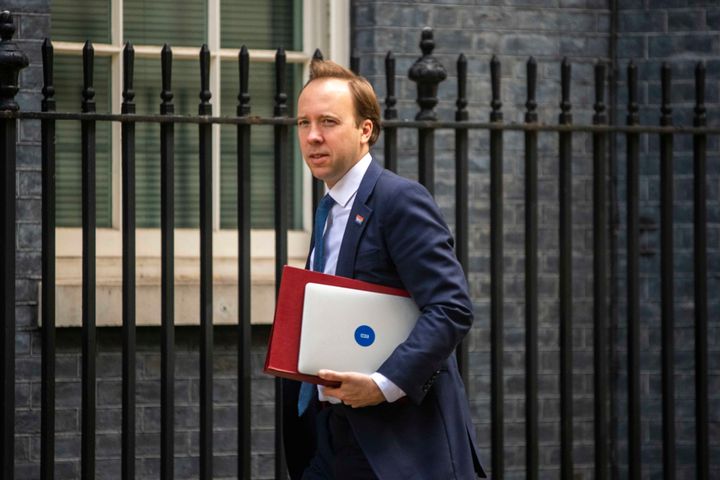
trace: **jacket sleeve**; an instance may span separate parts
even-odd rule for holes
[[[378,371],[404,390],[410,399],[416,403],[420,403],[431,386],[437,371],[441,369],[458,344],[471,327],[473,317],[472,306],[465,277],[454,250],[452,236],[429,192],[419,184],[403,182],[402,188],[394,190],[392,201],[383,202],[387,209],[379,218],[387,251],[400,279],[413,298],[421,312],[415,327],[405,342],[399,345]]]

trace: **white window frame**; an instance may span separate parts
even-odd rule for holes
[[[97,228],[97,278],[98,292],[105,291],[108,304],[98,308],[97,325],[120,325],[120,306],[122,233],[121,216],[121,124],[112,122],[112,228]],[[321,48],[325,57],[347,66],[349,57],[350,13],[349,0],[303,0],[303,51],[286,51],[288,64],[303,64],[303,78],[307,78],[307,67],[316,48]],[[56,325],[61,326],[80,326],[80,307],[75,300],[81,283],[82,229],[60,227],[56,229],[57,287]],[[237,285],[237,229],[220,229],[220,125],[212,127],[213,197],[213,235],[214,285]],[[251,235],[253,302],[252,323],[271,323],[274,304],[274,279],[274,230],[253,228]],[[176,324],[198,324],[198,310],[178,303],[178,287],[184,285],[195,286],[199,280],[199,229],[175,229],[176,296]],[[111,43],[93,43],[95,55],[111,57],[111,106],[113,113],[120,113],[122,100],[123,0],[111,0]],[[236,63],[239,49],[220,48],[220,0],[207,0],[208,9],[207,42],[210,52],[210,85],[212,96],[213,114],[218,115],[221,96],[220,75],[221,62],[228,61]],[[152,292],[159,284],[160,228],[141,228],[136,230],[138,297],[145,284]],[[307,168],[303,168],[302,229],[289,231],[288,256],[291,264],[303,265],[308,249],[312,214],[311,197],[311,176]],[[236,293],[215,295],[215,323],[233,323],[237,322]],[[159,315],[149,314],[140,303],[159,305],[159,295],[150,294],[138,300],[138,325],[159,325]],[[54,41],[55,53],[82,55],[83,43]],[[275,50],[250,49],[250,62],[273,63],[275,58]],[[136,58],[160,58],[161,46],[134,45]],[[199,47],[173,47],[173,58],[198,60]]]

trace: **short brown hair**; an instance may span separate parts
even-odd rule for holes
[[[312,59],[310,66],[310,76],[306,86],[314,80],[335,78],[336,79],[346,80],[352,96],[355,109],[356,121],[358,127],[363,120],[368,119],[372,122],[373,130],[368,144],[372,146],[377,140],[380,134],[381,124],[381,114],[380,106],[373,88],[367,80],[348,69],[334,62],[327,60]]]

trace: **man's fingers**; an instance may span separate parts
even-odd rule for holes
[[[330,370],[320,370],[317,375],[324,380],[343,382],[346,378],[348,376],[342,373]]]

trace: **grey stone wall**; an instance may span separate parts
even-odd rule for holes
[[[41,338],[38,326],[38,282],[41,277],[41,156],[39,121],[21,121],[18,128],[17,157],[16,356],[15,471],[17,480],[35,479],[40,477]],[[80,328],[57,330],[56,385],[56,425],[55,476],[59,479],[80,479],[81,359]],[[97,478],[119,478],[121,445],[121,338],[119,329],[98,328],[96,463]],[[175,478],[193,479],[199,476],[199,347],[196,328],[177,328],[176,343]],[[137,418],[136,461],[137,478],[154,479],[159,477],[160,437],[160,334],[158,328],[139,328],[137,334]],[[231,327],[215,327],[214,384],[214,474],[215,478],[237,478],[237,364],[236,331]],[[20,77],[20,90],[16,98],[22,110],[40,111],[42,76],[41,42],[50,32],[49,0],[5,0],[0,5],[0,10],[8,9],[13,13],[17,29],[14,39],[31,61]],[[252,354],[252,474],[254,479],[274,479],[274,380],[261,373],[269,327],[253,327]]]
[[[16,338],[16,383],[15,400],[16,404],[15,445],[16,471],[18,478],[36,478],[40,474],[28,475],[26,466],[39,461],[39,420],[40,386],[37,378],[40,373],[40,339],[37,329],[37,287],[41,274],[41,189],[40,126],[38,121],[20,121],[18,127],[17,152],[16,212],[17,218],[16,293],[17,297],[16,308],[17,331]],[[16,98],[22,110],[40,110],[42,75],[40,47],[43,38],[49,34],[49,2],[45,0],[21,1],[3,1],[0,9],[13,12],[16,27],[15,40],[19,48],[24,51],[31,62],[20,74],[20,90]]]
[[[490,59],[496,54],[502,65],[502,99],[505,122],[523,122],[526,98],[526,63],[531,55],[538,61],[537,108],[541,123],[557,123],[560,110],[560,63],[566,55],[572,63],[572,112],[577,123],[590,123],[593,111],[593,66],[598,59],[607,60],[609,49],[609,13],[606,1],[559,2],[555,1],[500,2],[494,1],[427,2],[353,1],[355,20],[354,46],[361,59],[360,72],[371,80],[382,100],[386,96],[384,58],[389,48],[397,59],[397,93],[400,118],[413,118],[417,110],[415,84],[406,78],[408,69],[418,57],[421,27],[432,25],[436,44],[434,55],[448,69],[448,79],[439,86],[438,118],[453,120],[457,88],[456,63],[460,51],[468,58],[468,108],[471,120],[488,121],[490,112]],[[503,386],[505,395],[504,454],[505,478],[525,478],[525,440],[524,215],[524,165],[522,133],[507,133],[504,139],[504,370]],[[558,135],[541,133],[539,161],[540,268],[539,341],[540,477],[558,478],[560,454],[559,406],[558,239]],[[573,141],[573,195],[574,423],[574,457],[576,478],[592,478],[593,451],[592,288],[591,142],[588,135],[577,135]],[[470,360],[468,391],[486,468],[491,468],[490,355],[490,287],[489,132],[477,131],[470,134],[470,281],[477,317],[469,338]],[[436,198],[449,224],[454,225],[454,134],[449,130],[436,133]],[[413,130],[399,133],[400,173],[416,179],[417,138]],[[377,158],[384,156],[381,143],[373,149]]]
[[[98,329],[96,445],[96,474],[98,479],[120,479],[122,359],[120,328]],[[81,359],[80,329],[58,329],[56,383],[56,479],[80,479]],[[199,338],[195,327],[179,327],[176,331],[174,478],[193,479],[199,476]],[[136,402],[136,479],[157,479],[160,473],[160,335],[159,328],[139,328],[137,337]],[[214,456],[213,460],[214,478],[223,479],[237,478],[237,354],[236,330],[232,327],[216,327],[213,364],[214,386]],[[39,478],[40,384],[40,361],[39,342],[34,341],[32,354],[18,355],[17,369],[18,381],[16,424],[16,479]],[[253,330],[252,377],[252,437],[251,472],[254,479],[274,479],[274,386],[273,379],[261,373],[269,327],[258,327]]]
[[[496,53],[502,63],[502,97],[505,122],[522,122],[525,99],[525,67],[529,55],[538,60],[538,110],[541,122],[557,123],[560,97],[560,60],[567,55],[573,64],[572,111],[576,123],[588,123],[593,112],[592,65],[609,56],[610,14],[606,0],[456,0],[451,2],[354,0],[352,42],[361,59],[360,72],[372,81],[381,99],[385,98],[384,57],[390,47],[397,58],[397,93],[400,118],[415,117],[415,86],[405,74],[419,55],[420,30],[425,24],[435,28],[435,56],[447,67],[449,78],[440,86],[438,112],[441,119],[454,118],[456,84],[455,61],[462,50],[469,63],[468,106],[471,120],[488,120],[490,109],[489,59]],[[674,123],[690,125],[693,99],[692,72],[697,59],[705,60],[708,68],[708,123],[718,125],[718,99],[720,9],[714,0],[620,0],[618,60],[622,80],[628,59],[633,58],[640,67],[642,122],[657,123],[659,108],[659,63],[666,59],[673,66]],[[40,277],[40,152],[38,121],[23,121],[19,128],[18,145],[16,461],[17,478],[39,477],[40,383],[40,336],[37,327],[37,283]],[[505,338],[505,478],[524,478],[524,227],[522,134],[506,133],[504,142]],[[581,134],[573,138],[573,162],[574,456],[576,478],[592,478],[593,440],[591,165],[591,138]],[[560,457],[559,402],[557,135],[540,135],[540,399],[541,478],[558,478]],[[489,145],[487,132],[473,132],[470,147],[471,242],[470,279],[477,320],[469,339],[471,364],[468,391],[486,466],[490,468],[489,203]],[[643,477],[657,477],[662,464],[660,402],[658,185],[657,140],[646,136],[642,144],[641,214],[649,227],[642,238],[647,252],[642,256]],[[692,221],[691,145],[686,137],[676,138],[676,360],[678,456],[678,479],[694,476]],[[617,242],[613,347],[613,460],[618,478],[627,478],[624,277],[624,144],[620,135],[613,191]],[[77,328],[58,331],[57,396],[57,478],[78,478],[80,438],[80,333]],[[98,475],[110,479],[119,477],[120,435],[120,334],[115,328],[98,331]],[[195,478],[198,466],[198,347],[193,328],[177,329],[176,446],[176,477]],[[138,329],[138,478],[157,478],[159,465],[159,329]],[[218,479],[236,476],[235,338],[232,327],[216,329],[215,390],[215,471]],[[39,109],[41,81],[40,42],[49,32],[49,0],[4,0],[0,6],[16,13],[18,43],[32,61],[22,74],[18,100],[22,109]],[[273,478],[273,381],[260,373],[268,332],[266,327],[253,327],[253,478]],[[711,293],[710,317],[711,477],[720,477],[720,324],[720,299]],[[709,292],[720,288],[720,180],[718,142],[716,137],[708,144]],[[436,134],[436,198],[452,227],[454,216],[453,134],[447,130]],[[400,173],[416,179],[416,135],[410,130],[399,134]],[[618,121],[624,121],[625,89],[619,82]],[[382,137],[373,154],[382,160]]]
[[[642,123],[659,124],[661,99],[660,72],[662,63],[666,61],[672,70],[672,111],[674,125],[692,125],[695,101],[694,70],[698,61],[703,61],[707,68],[706,93],[707,120],[709,125],[717,125],[719,120],[720,40],[720,7],[716,1],[668,0],[620,0],[618,58],[620,80],[618,113],[620,122],[624,122],[627,101],[626,68],[631,59],[638,67],[640,115]],[[643,478],[656,478],[661,474],[663,453],[662,442],[660,261],[659,144],[657,136],[643,136],[640,145],[640,204],[642,253],[640,258],[641,326],[642,469]],[[693,173],[692,138],[686,135],[674,138],[674,163],[675,347],[675,412],[677,477],[695,478],[695,422],[693,232]],[[718,191],[720,179],[718,141],[717,137],[709,139],[707,152],[708,270],[709,325],[707,338],[709,351],[710,440],[711,478],[720,477],[720,302],[717,293],[720,282],[720,199]],[[616,457],[620,478],[627,478],[627,408],[626,263],[626,176],[625,145],[621,136],[618,143],[618,254],[616,364]]]

